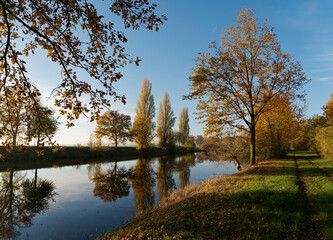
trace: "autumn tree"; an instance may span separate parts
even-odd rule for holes
[[[179,139],[180,143],[183,145],[188,141],[189,137],[190,129],[189,125],[189,121],[188,108],[183,108],[180,114],[179,119],[179,131],[178,129]]]
[[[154,98],[151,91],[152,89],[152,84],[146,79],[144,79],[142,85],[141,92],[139,96],[139,99],[137,103],[136,111],[136,115],[134,120],[133,127],[131,131],[134,137],[134,139],[138,146],[138,149],[147,148],[151,146],[151,142],[155,135],[155,124],[152,119],[155,117],[155,113]]]
[[[331,94],[331,97],[329,101],[325,104],[323,108],[324,112],[323,115],[324,125],[321,126],[316,128],[316,132],[315,139],[317,147],[320,153],[323,158],[332,160],[333,158],[333,105],[333,94]]]
[[[248,131],[250,135],[250,164],[255,164],[256,125],[262,114],[268,110],[268,104],[276,96],[300,97],[302,95],[299,91],[304,84],[308,81],[299,62],[294,62],[289,54],[282,52],[276,36],[273,32],[273,28],[269,27],[266,22],[261,23],[255,18],[251,9],[242,9],[238,15],[235,26],[228,27],[222,35],[220,48],[215,42],[210,46],[216,53],[203,53],[196,61],[196,65],[190,77],[190,93],[185,99],[198,99],[198,117],[205,125],[205,134],[222,135],[226,128]]]
[[[42,140],[43,142],[45,138],[52,138],[58,129],[59,124],[58,120],[54,116],[54,111],[46,107],[40,107],[35,111],[34,111],[27,122],[27,129],[26,134],[29,140],[32,138],[36,138],[37,140],[37,146],[39,146]]]
[[[142,114],[138,116],[137,116],[133,124],[133,128],[131,129],[131,133],[133,136],[139,150],[144,149],[151,147],[151,143],[154,138],[155,134],[154,128],[155,124],[148,118],[144,115]]]
[[[3,140],[2,145],[9,145],[14,148],[17,144],[19,137],[23,137],[27,125],[34,111],[33,107],[33,103],[30,98],[25,98],[23,93],[24,91],[20,86],[17,88],[13,86],[5,88],[0,90],[0,136]]]
[[[102,148],[103,143],[101,138],[94,132],[89,136],[89,140],[88,145],[90,149],[94,149],[93,150]]]
[[[124,28],[158,30],[166,19],[165,15],[158,16],[155,12],[157,5],[145,0],[130,0],[98,2],[98,4],[104,4],[102,9],[109,9],[110,18],[102,16],[97,8],[97,2],[90,0],[75,0],[71,1],[53,0],[38,1],[32,0],[0,0],[0,69],[1,75],[0,90],[6,92],[8,87],[14,86],[15,88],[22,87],[24,98],[30,98],[33,102],[36,95],[36,87],[28,77],[26,58],[38,51],[44,52],[50,61],[57,63],[62,71],[62,81],[52,92],[55,97],[55,105],[60,108],[60,113],[67,116],[67,126],[73,125],[73,121],[81,115],[89,113],[91,121],[99,116],[102,106],[110,106],[112,98],[125,103],[125,96],[117,93],[114,88],[113,83],[121,79],[122,75],[119,69],[129,63],[137,64],[141,61],[138,57],[133,60],[125,50],[124,45],[127,41],[125,33],[116,28],[115,23],[109,20],[117,16],[122,20]],[[90,77],[89,81],[81,79],[76,70],[87,73]],[[85,104],[82,100],[85,95],[89,98],[89,105]],[[95,82],[100,86],[94,89]],[[22,99],[21,104],[27,104]],[[36,101],[34,107],[38,107]]]
[[[130,138],[130,134],[129,131],[131,127],[131,117],[128,115],[122,114],[118,112],[120,111],[115,111],[109,110],[101,116],[97,122],[97,128],[94,133],[98,136],[107,138],[117,147],[119,143],[124,143]]]
[[[157,122],[157,136],[159,140],[159,146],[163,148],[172,145],[174,142],[174,134],[172,130],[173,126],[174,126],[175,120],[174,114],[171,106],[171,102],[168,94],[166,93],[165,93],[163,98],[163,102],[160,102],[159,112]]]
[[[323,110],[324,110],[323,114],[326,120],[326,125],[333,125],[333,92],[330,96],[330,100],[324,105]]]
[[[269,103],[268,102],[269,111],[264,112],[261,116],[257,123],[256,130],[257,149],[261,154],[263,158],[281,157],[283,153],[291,147],[293,141],[298,134],[299,126],[299,120],[302,114],[302,108],[297,105],[292,103],[288,98],[284,98],[277,96]]]

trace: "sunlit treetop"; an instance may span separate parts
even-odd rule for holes
[[[215,53],[203,53],[195,60],[196,64],[190,77],[190,94],[184,98],[198,99],[198,117],[205,126],[205,133],[219,136],[225,132],[227,128],[232,130],[237,129],[251,133],[251,164],[255,164],[255,131],[256,125],[262,114],[269,110],[269,103],[273,101],[275,97],[288,97],[292,99],[304,99],[302,88],[308,81],[299,62],[295,62],[289,54],[282,51],[273,28],[268,25],[267,21],[261,22],[255,17],[252,9],[242,9],[239,13],[234,25],[229,27],[223,32],[220,47],[215,43],[210,44]]]
[[[126,53],[123,44],[128,41],[123,32],[116,29],[114,23],[106,20],[103,16],[99,14],[95,5],[99,1],[83,0],[0,0],[0,75],[0,91],[4,93],[9,85],[24,86],[24,93],[27,98],[35,98],[37,88],[29,78],[25,60],[29,55],[34,54],[37,49],[43,49],[50,60],[59,64],[62,71],[62,79],[58,86],[52,92],[56,98],[55,105],[60,108],[60,113],[67,116],[67,126],[73,126],[72,122],[82,114],[90,116],[91,121],[95,120],[98,116],[103,105],[109,107],[111,100],[119,100],[125,103],[125,96],[117,93],[112,84],[123,76],[119,69],[129,63],[139,64],[140,58],[133,59]],[[166,19],[165,15],[157,16],[154,12],[157,6],[146,0],[113,0],[107,2],[111,15],[116,15],[123,20],[124,28],[130,28],[135,29],[144,28],[157,31]],[[80,69],[88,73],[91,78],[91,82],[80,79],[76,71]],[[82,103],[82,98],[86,94],[90,99],[89,104]],[[92,88],[93,81],[99,82],[102,87],[97,89]]]

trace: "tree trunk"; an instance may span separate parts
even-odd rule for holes
[[[40,132],[38,130],[37,137],[37,147],[39,147],[40,139]]]
[[[255,163],[255,127],[254,127],[250,129],[251,138],[250,147],[250,161],[251,165],[255,165],[256,161]]]
[[[278,156],[281,157],[282,153],[281,155],[281,150],[280,135],[278,131],[277,132],[277,148]]]
[[[18,132],[18,128],[17,126],[14,130],[13,135],[13,141],[12,145],[15,147],[16,147],[17,137]]]
[[[234,161],[236,165],[238,171],[241,171],[242,169],[241,165],[238,160],[237,157],[238,156],[233,156]]]
[[[35,168],[35,174],[34,185],[34,189],[36,192],[37,186],[37,168]]]
[[[15,148],[16,144],[16,134],[14,134],[13,139],[13,145]]]

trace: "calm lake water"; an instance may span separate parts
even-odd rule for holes
[[[94,163],[90,164],[57,168],[49,168],[21,171],[10,171],[0,173],[0,239],[28,239],[32,240],[63,239],[67,240],[82,239],[93,239],[107,231],[115,229],[132,219],[137,213],[153,206],[157,206],[159,201],[169,195],[172,190],[181,188],[188,184],[195,182],[197,183],[221,174],[227,175],[237,172],[234,162],[213,162],[205,160],[199,160],[194,154],[175,157],[164,157],[104,163]]]

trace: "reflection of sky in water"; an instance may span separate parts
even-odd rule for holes
[[[120,198],[115,202],[105,202],[98,197],[94,197],[93,190],[95,185],[88,177],[88,165],[82,165],[78,167],[74,166],[58,168],[38,169],[38,178],[51,180],[56,186],[56,193],[55,200],[48,211],[35,217],[32,226],[22,230],[19,239],[31,239],[35,240],[44,239],[93,239],[108,230],[112,230],[124,224],[134,216],[136,212],[134,202],[134,195],[132,187],[128,196]],[[204,161],[190,168],[190,182],[196,182],[197,183],[222,174],[231,174],[237,171],[234,163],[230,162],[219,163]],[[136,165],[136,160],[117,162],[117,168],[124,167],[127,169]],[[179,185],[179,173],[174,169],[172,175],[177,189]],[[115,165],[108,163],[100,165],[103,172]],[[156,173],[159,164],[157,160],[151,162],[152,167]],[[24,171],[29,179],[34,177],[34,170]],[[156,183],[154,188],[155,196],[155,205],[158,201],[158,196],[157,185]],[[155,173],[153,178],[157,178]],[[178,157],[176,161],[180,161]]]

